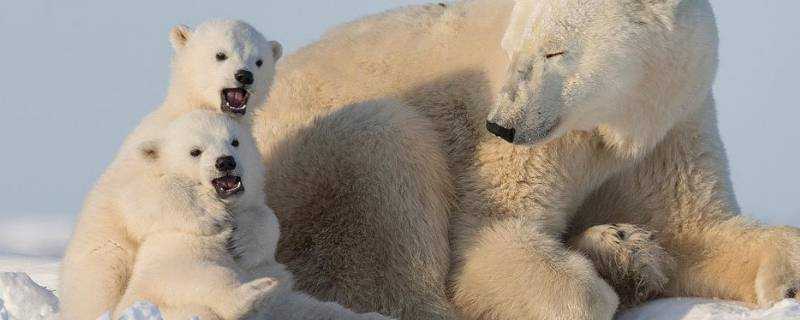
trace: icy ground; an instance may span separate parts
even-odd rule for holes
[[[0,320],[56,320],[58,308],[58,277],[59,255],[63,250],[73,222],[61,216],[35,216],[28,218],[0,216],[4,222],[0,226]],[[767,320],[800,319],[800,302],[793,300],[785,300],[776,304],[772,308],[757,310],[738,303],[704,299],[676,298],[657,300],[618,315],[617,320]],[[159,312],[154,306],[142,302],[122,316],[126,320],[161,320]],[[109,320],[106,315],[102,320]]]

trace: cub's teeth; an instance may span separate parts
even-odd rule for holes
[[[227,107],[234,110],[240,110],[248,108],[246,104],[241,106],[242,107],[235,107],[231,105],[227,100],[225,103],[226,107]]]

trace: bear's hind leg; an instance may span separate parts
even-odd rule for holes
[[[266,182],[269,204],[280,220],[281,234],[277,257],[295,276],[297,289],[321,300],[336,302],[356,312],[376,312],[403,319],[457,319],[447,296],[446,281],[450,263],[450,246],[448,237],[449,215],[454,194],[453,182],[442,143],[431,121],[404,105],[389,101],[376,101],[347,106],[319,118],[268,150],[265,161],[268,174]]]

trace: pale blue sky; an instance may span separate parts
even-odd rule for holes
[[[163,99],[167,84],[170,49],[167,33],[177,23],[193,25],[211,18],[239,18],[250,22],[269,37],[281,41],[289,51],[314,40],[327,28],[363,15],[406,4],[430,2],[414,0],[207,1],[141,1],[28,0],[24,1],[0,1],[0,120],[0,168],[7,170],[0,182],[0,215],[47,213],[75,214],[79,210],[85,194],[113,156],[119,143],[138,121]],[[800,92],[800,22],[797,18],[800,2],[795,0],[712,0],[720,24],[722,44],[721,69],[715,86],[722,132],[730,157],[735,188],[744,211],[769,222],[800,226],[800,128],[800,104],[794,96]]]

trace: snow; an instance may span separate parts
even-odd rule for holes
[[[657,300],[618,315],[617,320],[752,320],[783,320],[800,319],[800,302],[793,300],[784,300],[767,309],[751,309],[741,303],[705,299],[683,298],[674,298]],[[23,273],[0,273],[0,320],[48,320],[57,318],[58,300],[52,292],[40,286]],[[142,302],[136,304],[122,315],[123,320],[162,320],[161,315],[156,307],[148,303]],[[106,314],[97,320],[110,320],[110,316]]]
[[[58,312],[58,298],[49,290],[36,284],[26,273],[0,273],[0,320],[56,320]]]
[[[160,312],[156,306],[150,303],[146,302],[137,302],[127,310],[120,316],[119,320],[163,320],[162,316]],[[111,314],[107,313],[97,319],[100,320],[110,320],[110,315]]]
[[[695,298],[674,298],[657,300],[635,309],[625,312],[617,317],[617,320],[692,320],[783,320],[800,319],[800,304],[797,300],[789,299],[779,302],[768,309],[752,309],[741,303]]]
[[[59,261],[71,233],[75,220],[72,215],[56,214],[0,214],[0,266],[0,272],[25,272],[37,283],[56,292],[58,288],[58,277]]]
[[[125,312],[120,316],[119,320],[163,320],[162,316],[160,312],[156,306],[150,303],[146,302],[137,302],[132,306]],[[107,313],[96,320],[111,320],[109,314]],[[193,317],[187,320],[202,320],[197,317]]]
[[[50,290],[58,291],[58,281],[59,259],[54,257],[42,257],[0,253],[0,273],[17,272],[24,272],[38,284]]]
[[[57,320],[58,302],[58,280],[59,258],[71,231],[73,221],[62,216],[35,216],[22,219],[4,219],[0,227],[0,320]],[[784,300],[767,309],[753,309],[742,303],[706,299],[688,298],[672,298],[653,301],[640,307],[625,311],[617,316],[617,320],[755,320],[800,319],[800,302],[793,300]],[[122,315],[124,320],[163,320],[156,307],[147,303],[138,303]],[[110,316],[106,315],[98,320],[110,320]]]

